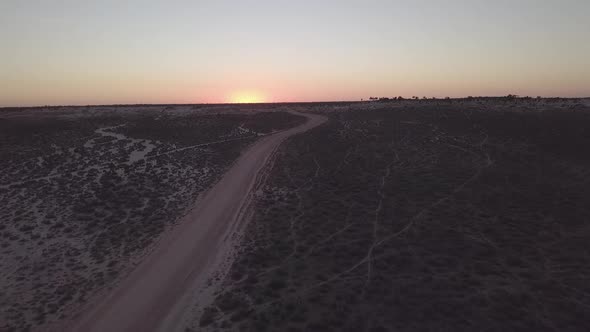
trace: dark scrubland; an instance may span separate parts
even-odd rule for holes
[[[174,224],[186,211],[200,193],[216,181],[239,155],[242,150],[259,136],[300,124],[303,118],[284,112],[251,112],[227,114],[169,107],[134,107],[127,109],[115,109],[107,107],[83,107],[79,108],[54,108],[46,110],[6,109],[0,112],[0,258],[0,331],[42,329],[65,318],[100,289],[109,286],[141,257],[162,232]]]
[[[329,123],[290,139],[280,147],[268,179],[256,197],[254,216],[247,228],[238,254],[213,304],[205,309],[191,327],[197,330],[298,331],[590,331],[590,130],[590,108],[579,100],[495,100],[425,101],[357,104],[335,108],[328,105],[307,108],[330,116]]]

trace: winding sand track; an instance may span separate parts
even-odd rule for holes
[[[164,322],[179,316],[179,304],[182,298],[194,288],[196,282],[205,283],[218,252],[225,250],[230,243],[223,240],[227,233],[239,223],[240,210],[246,203],[248,195],[254,186],[258,174],[277,147],[287,138],[315,127],[325,122],[328,118],[318,115],[291,112],[308,118],[307,122],[297,127],[263,137],[246,149],[220,181],[200,197],[193,210],[189,213],[158,243],[156,248],[109,294],[87,312],[71,327],[71,331],[154,331],[161,328]],[[174,323],[166,322],[165,326],[177,328]]]

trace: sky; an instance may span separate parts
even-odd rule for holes
[[[590,0],[504,0],[330,1],[314,0],[156,1],[90,0],[64,1],[0,0],[0,106],[173,103],[273,102],[358,100],[372,96],[406,96],[451,97],[512,94],[536,96],[590,97]]]

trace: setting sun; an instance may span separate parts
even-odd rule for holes
[[[266,102],[266,98],[265,97],[262,93],[255,91],[236,91],[230,96],[229,101],[229,102],[234,103],[262,103]]]

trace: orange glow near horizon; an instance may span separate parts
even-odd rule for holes
[[[236,91],[231,94],[228,101],[231,103],[263,103],[268,101],[264,94],[259,91],[249,90],[239,90],[241,91]]]

